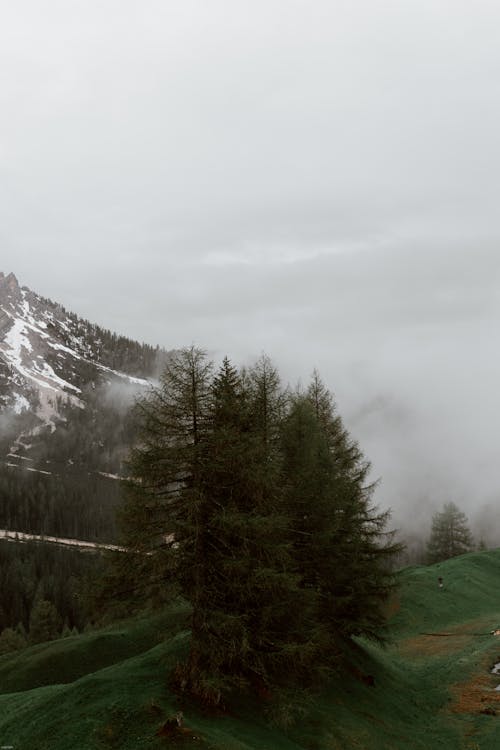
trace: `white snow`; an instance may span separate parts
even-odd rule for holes
[[[0,308],[13,319],[13,325],[6,334],[4,340],[5,345],[10,351],[11,358],[21,362],[22,358],[22,349],[24,348],[28,352],[32,352],[32,346],[30,341],[26,335],[26,325],[25,321],[15,318],[3,308]]]
[[[9,541],[26,542],[31,541],[56,544],[64,546],[74,547],[91,551],[104,549],[118,551],[127,551],[126,548],[116,545],[96,543],[75,539],[33,534],[3,529],[0,532],[0,538]]]
[[[21,388],[24,383],[38,392],[39,405],[35,411],[42,424],[30,431],[34,435],[48,426],[54,432],[58,418],[57,399],[68,400],[75,406],[85,409],[85,404],[79,397],[81,389],[58,374],[46,360],[47,350],[52,350],[58,358],[58,362],[68,356],[72,358],[69,363],[76,360],[90,364],[103,373],[142,387],[151,386],[151,380],[134,377],[112,369],[93,360],[92,352],[86,344],[84,339],[75,335],[74,321],[68,317],[62,320],[47,309],[33,310],[30,306],[29,299],[35,299],[42,303],[41,299],[27,290],[21,289],[22,298],[14,303],[0,308],[11,321],[11,326],[0,339],[0,358],[15,371],[14,379]],[[31,408],[29,401],[21,392],[14,394],[13,410],[18,414]],[[59,342],[57,331],[64,332],[65,344]],[[71,372],[71,364],[66,371]],[[61,361],[62,367],[67,363]]]
[[[78,393],[81,393],[81,389],[75,386],[61,378],[56,374],[51,366],[46,362],[44,360],[41,367],[36,361],[34,364],[35,369],[40,372],[42,376],[54,382],[60,386],[60,389],[64,389],[68,388]]]
[[[15,401],[14,404],[13,409],[16,414],[20,414],[23,411],[30,409],[30,403],[26,397],[18,393],[14,393],[14,397]]]
[[[105,371],[122,379],[125,379],[132,383],[147,387],[151,386],[151,381],[147,379],[138,378],[119,371],[114,370],[106,366],[100,364],[96,362],[92,363],[99,369]]]
[[[52,348],[59,351],[63,351],[69,354],[78,359],[82,359],[82,357],[76,352],[72,349],[66,346],[61,344],[48,341],[48,345]]]
[[[115,474],[98,471],[97,474],[106,478],[110,478],[116,480],[121,480],[124,478],[120,476]]]

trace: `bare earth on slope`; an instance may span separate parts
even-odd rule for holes
[[[491,638],[490,631],[491,627],[490,622],[483,617],[478,619],[447,628],[438,628],[435,632],[430,630],[413,637],[404,640],[399,643],[398,649],[401,655],[413,659],[444,655],[461,651],[475,638]]]

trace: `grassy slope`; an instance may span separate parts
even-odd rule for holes
[[[189,636],[182,629],[186,612],[179,606],[164,615],[33,647],[21,653],[0,657],[0,745],[39,750],[88,750],[193,747],[222,750],[341,750],[368,748],[372,750],[427,750],[437,748],[488,750],[500,747],[500,693],[493,690],[500,678],[490,677],[487,669],[500,658],[500,641],[488,633],[500,623],[500,597],[496,598],[500,577],[500,551],[467,555],[432,567],[407,569],[400,574],[400,591],[392,606],[391,633],[393,641],[386,650],[359,641],[349,655],[352,670],[304,707],[304,715],[288,732],[274,727],[265,719],[263,707],[244,700],[228,716],[210,717],[182,705],[191,734],[161,739],[155,735],[159,725],[180,706],[168,689],[167,673],[186,650]],[[370,687],[361,675],[372,675],[376,684]],[[480,713],[486,708],[499,711],[499,717]],[[444,589],[438,589],[437,576],[444,576]],[[448,636],[423,635],[423,633],[454,633]]]

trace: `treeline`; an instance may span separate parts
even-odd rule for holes
[[[116,509],[121,499],[121,485],[119,481],[102,477],[93,473],[67,470],[63,475],[50,475],[28,471],[22,468],[0,467],[0,528],[32,533],[74,538],[91,541],[112,542],[116,541]],[[0,603],[3,603],[3,595],[0,588]]]
[[[67,346],[74,348],[78,340],[80,344],[81,353],[94,360],[106,366],[133,376],[141,377],[156,376],[164,366],[169,353],[159,347],[135,341],[94,324],[48,299],[40,298],[33,295],[29,303],[38,309],[50,307],[55,319],[64,323],[66,333],[58,327],[58,332],[63,334]],[[81,350],[81,343],[82,341],[85,348]]]
[[[23,647],[28,644],[52,639],[61,635],[83,630],[89,622],[91,617],[86,582],[95,578],[102,567],[101,555],[68,550],[44,544],[0,542],[0,654]]]
[[[190,652],[172,677],[179,690],[210,704],[221,704],[229,690],[251,687],[261,691],[313,684],[337,667],[342,643],[354,635],[383,640],[384,603],[391,588],[391,560],[400,550],[385,529],[387,515],[372,507],[373,486],[368,481],[369,465],[344,427],[331,396],[315,372],[308,389],[292,393],[281,387],[278,372],[265,356],[250,370],[237,370],[226,359],[218,372],[202,351],[192,348],[178,352],[167,365],[160,387],[143,399],[139,406],[140,424],[139,446],[132,454],[133,476],[122,520],[125,542],[133,552],[129,555],[118,555],[105,583],[105,595],[115,603],[125,601],[129,608],[141,604],[160,605],[179,593],[192,604]]]

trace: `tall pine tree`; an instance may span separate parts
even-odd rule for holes
[[[471,551],[473,547],[473,539],[466,516],[452,501],[443,505],[443,510],[433,516],[431,533],[427,547],[428,560],[432,563],[442,561]]]
[[[343,637],[361,635],[382,641],[385,622],[384,605],[392,586],[391,562],[401,550],[401,546],[393,541],[393,534],[385,530],[390,512],[379,512],[372,501],[375,484],[367,482],[370,467],[356,443],[350,436],[336,410],[333,398],[315,370],[307,395],[322,429],[330,453],[332,468],[329,490],[330,494],[329,539],[323,549],[321,575],[321,620],[331,629],[331,633]]]

